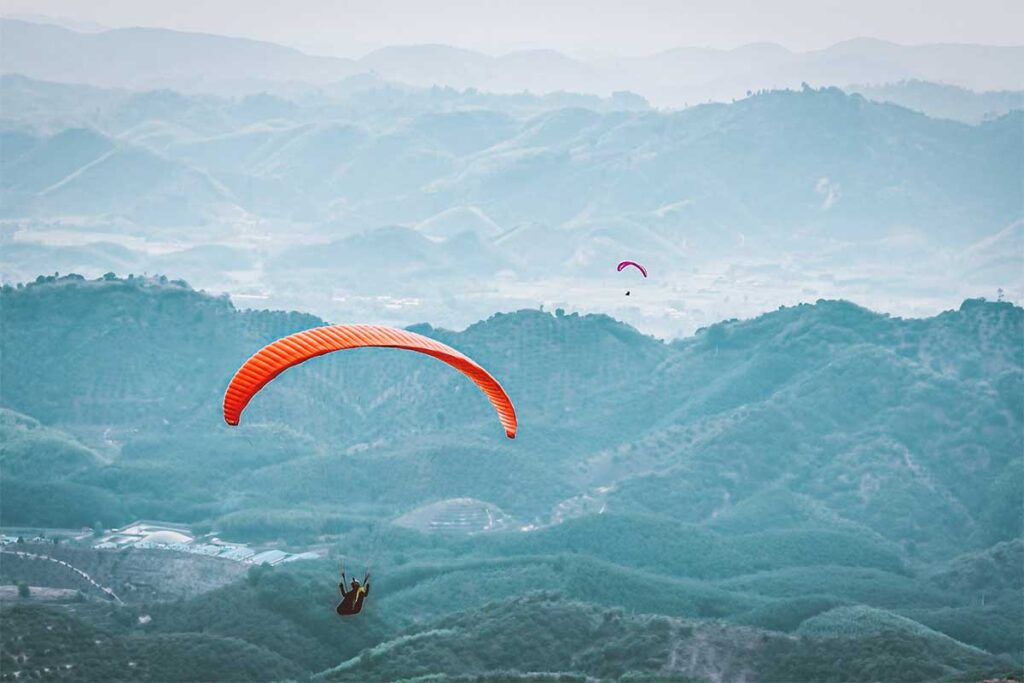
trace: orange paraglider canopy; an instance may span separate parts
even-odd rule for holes
[[[383,326],[361,325],[331,325],[312,329],[290,335],[265,346],[246,361],[233,377],[225,393],[223,408],[225,421],[232,426],[238,425],[242,413],[252,398],[267,384],[287,369],[312,358],[339,350],[368,347],[397,348],[425,354],[441,360],[466,375],[484,392],[495,409],[508,438],[516,438],[517,422],[514,407],[500,384],[482,367],[453,348],[427,337],[407,331]]]

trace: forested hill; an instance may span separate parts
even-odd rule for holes
[[[138,517],[179,521],[232,538],[293,548],[327,547],[374,566],[385,582],[372,601],[378,611],[362,641],[342,644],[321,617],[322,602],[333,598],[328,561],[307,581],[280,569],[260,600],[276,607],[257,619],[246,608],[258,586],[240,584],[218,595],[217,634],[259,642],[310,674],[347,661],[328,677],[398,676],[393,663],[358,650],[377,645],[403,658],[418,657],[418,643],[431,643],[440,670],[464,675],[503,671],[515,663],[497,651],[516,646],[538,617],[516,597],[545,586],[576,602],[537,607],[563,620],[602,621],[605,607],[690,619],[710,618],[801,635],[810,641],[769,640],[755,653],[744,630],[714,633],[739,666],[829,676],[837,652],[850,652],[863,676],[896,677],[893,661],[923,663],[946,651],[951,674],[996,665],[1019,655],[1022,478],[1024,474],[1024,309],[1010,303],[975,300],[929,319],[897,319],[842,301],[819,301],[715,325],[668,344],[605,316],[526,310],[495,315],[458,332],[417,325],[414,330],[451,344],[485,365],[505,385],[520,413],[520,435],[506,440],[488,402],[464,377],[428,357],[391,350],[348,351],[317,359],[283,374],[254,400],[237,429],[222,424],[220,398],[233,371],[268,340],[324,322],[302,313],[238,310],[228,301],[163,278],[46,278],[0,291],[0,466],[4,474],[3,523],[46,526],[116,525]],[[649,664],[665,674],[692,644],[686,624],[643,618],[600,632],[593,659],[575,659],[570,645],[537,654],[544,671],[606,674],[599,658],[637,637],[650,644]],[[211,618],[204,598],[154,610],[157,633],[193,632]],[[473,662],[455,653],[486,650],[470,634],[481,619],[518,635]],[[298,624],[324,643],[309,651],[259,635]],[[470,535],[474,510],[502,530]],[[446,535],[431,530],[454,520],[470,528]],[[907,681],[936,677],[924,663]],[[486,604],[509,598],[507,609]]]
[[[263,344],[287,334],[326,323],[312,316],[296,313],[236,310],[226,297],[213,297],[193,290],[181,282],[142,278],[88,281],[69,276],[45,278],[24,288],[3,289],[3,405],[54,424],[101,423],[111,426],[217,426],[220,422],[220,399],[234,371]],[[314,360],[298,373],[288,373],[275,383],[275,392],[259,396],[246,414],[246,422],[276,421],[315,436],[343,436],[351,442],[406,432],[444,432],[481,422],[490,437],[496,424],[488,406],[465,379],[425,357],[378,350],[350,352]],[[524,415],[554,426],[564,424],[563,416],[622,385],[643,389],[633,378],[651,374],[671,350],[663,344],[605,316],[551,315],[534,310],[497,315],[458,334],[421,324],[410,329],[450,343],[485,365],[510,391]]]
[[[507,444],[487,403],[465,378],[427,357],[394,351],[352,351],[318,359],[283,375],[251,404],[238,431],[224,427],[219,413],[223,390],[235,369],[264,342],[323,322],[299,313],[236,310],[228,300],[194,291],[181,282],[139,278],[87,281],[71,276],[2,290],[2,406],[103,445],[92,432],[106,429],[108,440],[131,452],[137,439],[228,439],[264,427],[302,435],[316,452],[337,452],[373,442],[376,454],[475,449],[505,453],[503,465],[547,474],[544,487],[499,498],[486,478],[449,487],[532,516],[575,494],[606,487],[610,509],[675,516],[686,521],[736,525],[774,495],[809,496],[895,540],[947,553],[1013,537],[1019,531],[1009,494],[1020,460],[1024,310],[1008,303],[965,302],[961,309],[923,320],[894,319],[842,301],[780,309],[750,321],[725,322],[668,345],[604,316],[524,311],[497,315],[457,333],[419,325],[413,329],[453,345],[488,367],[515,400],[522,424],[520,439]],[[419,493],[399,487],[383,496],[411,508],[430,495],[427,482]],[[304,461],[272,464],[300,480]],[[437,474],[449,480],[484,474],[457,470]],[[920,525],[936,525],[942,534],[921,534]],[[246,475],[264,486],[259,469]],[[405,456],[387,459],[396,468]]]
[[[192,290],[185,282],[143,278],[84,280],[75,276],[41,278],[23,289],[3,289],[4,405],[51,423],[97,423],[145,425],[214,416],[217,401],[237,365],[269,339],[324,323],[315,317],[295,313],[237,312],[226,297],[214,297]]]

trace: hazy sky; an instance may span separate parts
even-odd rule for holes
[[[112,27],[156,26],[255,38],[286,44],[314,53],[356,57],[384,44],[443,43],[496,53],[521,48],[553,48],[583,56],[598,54],[644,54],[683,45],[731,48],[749,42],[772,41],[797,50],[816,49],[851,37],[868,36],[904,43],[957,42],[1024,44],[1024,0],[521,0],[513,3],[490,0],[296,0],[284,2],[253,0],[1,0],[4,14],[37,14],[71,18]]]

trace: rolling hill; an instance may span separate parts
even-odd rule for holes
[[[253,402],[237,430],[221,424],[220,395],[233,369],[263,342],[322,321],[296,312],[242,310],[176,280],[52,277],[0,291],[4,497],[0,520],[6,525],[114,526],[139,517],[177,520],[230,537],[293,549],[328,548],[333,557],[192,586],[184,599],[170,600],[186,583],[141,592],[126,606],[48,602],[46,608],[78,621],[61,630],[102,629],[117,654],[103,666],[126,668],[137,650],[201,637],[193,646],[250,650],[268,669],[363,680],[434,672],[457,676],[624,676],[632,670],[686,678],[758,672],[751,680],[838,677],[837,653],[845,653],[844,681],[893,676],[922,680],[1007,671],[1019,657],[1020,605],[1020,496],[1024,309],[1002,302],[966,301],[960,308],[929,319],[896,319],[841,301],[821,301],[717,325],[667,344],[606,316],[521,311],[493,316],[458,332],[420,325],[413,329],[459,348],[491,369],[516,401],[522,429],[514,443],[502,438],[486,401],[460,377],[431,360],[395,352],[350,352],[313,361],[282,376]],[[359,638],[337,628],[332,580],[338,556],[374,568],[375,591]],[[114,551],[74,550],[108,584],[121,587],[133,566]],[[33,601],[13,621],[57,618]],[[529,596],[540,588],[563,596]]]

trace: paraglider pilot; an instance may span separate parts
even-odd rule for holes
[[[346,590],[346,576],[343,568],[341,574],[341,580],[338,587],[342,597],[341,603],[337,606],[336,610],[339,615],[348,616],[357,614],[361,611],[365,597],[368,596],[370,588],[369,580],[370,576],[369,572],[366,573],[361,584],[356,578],[352,579],[348,590]]]

